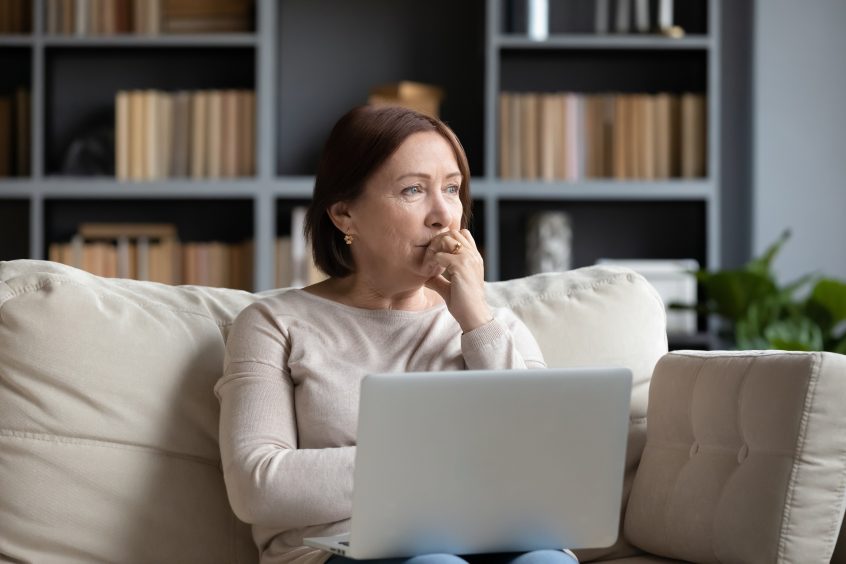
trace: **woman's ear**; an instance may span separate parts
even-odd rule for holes
[[[343,233],[349,234],[352,227],[352,219],[349,212],[349,205],[345,202],[336,202],[328,208],[327,212],[335,226]]]

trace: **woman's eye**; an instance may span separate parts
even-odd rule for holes
[[[446,187],[446,191],[447,193],[455,195],[459,193],[460,189],[461,188],[457,185],[450,185]]]
[[[408,195],[414,195],[418,194],[422,191],[420,186],[418,185],[412,185],[414,186],[410,186],[403,189],[402,193]]]

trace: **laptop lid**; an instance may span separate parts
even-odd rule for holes
[[[437,552],[460,554],[521,551],[545,548],[586,548],[612,545],[618,535],[631,391],[631,371],[621,368],[435,372],[369,375],[362,380],[358,430],[349,556],[356,558],[385,558]]]

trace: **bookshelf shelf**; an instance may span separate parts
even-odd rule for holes
[[[597,34],[566,34],[550,35],[548,39],[541,41],[532,40],[520,35],[512,34],[504,34],[497,37],[494,42],[495,46],[506,49],[533,49],[537,50],[554,49],[587,49],[618,50],[639,49],[672,50],[703,50],[711,47],[711,38],[707,36],[693,36],[675,39],[654,35],[650,36],[610,34],[601,35]]]
[[[260,40],[256,34],[249,33],[245,34],[222,34],[182,35],[142,35],[134,34],[107,36],[44,36],[40,41],[45,47],[52,48],[128,47],[137,47],[146,48],[155,47],[167,48],[186,47],[209,48],[246,47],[257,47]]]
[[[0,35],[0,47],[30,47],[35,44],[35,40],[32,35],[26,34],[28,35]]]
[[[711,183],[707,181],[691,180],[665,181],[657,182],[597,180],[574,182],[513,181],[498,180],[473,185],[474,196],[491,196],[500,199],[555,199],[578,200],[651,200],[662,199],[685,200],[710,200],[713,192]]]
[[[255,0],[255,32],[187,35],[49,35],[39,30],[31,35],[0,36],[0,96],[26,85],[32,93],[31,177],[0,179],[0,258],[46,258],[49,244],[66,239],[77,221],[165,221],[178,224],[184,241],[224,236],[253,238],[255,291],[274,287],[274,240],[290,228],[290,210],[311,198],[318,153],[334,121],[348,108],[364,102],[371,86],[410,79],[442,86],[447,91],[440,116],[454,128],[467,151],[473,176],[474,230],[484,247],[489,281],[525,274],[525,222],[531,213],[548,209],[568,211],[577,220],[574,268],[587,265],[598,256],[625,258],[697,258],[705,266],[720,265],[720,0],[694,0],[677,4],[679,23],[689,34],[679,40],[656,35],[593,33],[593,2],[554,3],[552,34],[543,42],[529,40],[509,18],[514,12],[513,0],[435,0],[425,3],[398,3],[391,0],[352,2],[345,0]],[[506,180],[498,178],[498,96],[504,92],[702,92],[708,97],[708,166],[705,178],[646,181],[602,178],[574,182]],[[255,89],[256,96],[255,177],[119,182],[111,177],[59,177],[67,147],[85,125],[113,118],[116,92],[133,89],[146,90]],[[46,28],[46,0],[33,0],[36,30]],[[433,28],[452,39],[447,42],[431,42]],[[567,22],[588,22],[574,29]]]

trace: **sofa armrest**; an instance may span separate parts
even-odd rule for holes
[[[647,440],[625,517],[625,532],[634,545],[656,555],[696,562],[829,562],[841,527],[846,497],[846,357],[837,354],[767,351],[708,352],[680,351],[665,355],[654,368],[649,400]]]

